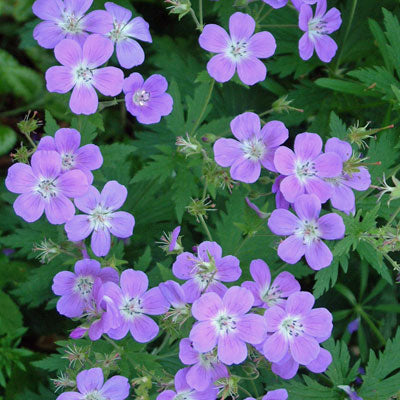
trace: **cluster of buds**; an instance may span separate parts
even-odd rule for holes
[[[176,138],[176,143],[175,143],[178,148],[177,150],[181,153],[186,155],[186,157],[196,154],[201,154],[202,152],[202,147],[200,143],[195,139],[191,137],[190,137],[188,133],[186,133],[186,138],[180,136]]]
[[[367,129],[370,123],[369,121],[365,126],[359,126],[359,122],[357,122],[356,125],[349,127],[349,131],[347,136],[351,144],[355,144],[361,148],[368,148],[366,141],[367,139],[372,138],[376,139],[375,134],[381,131],[394,128],[393,124],[385,127],[373,129]]]
[[[186,208],[189,214],[195,217],[197,222],[200,222],[200,219],[203,218],[207,219],[207,212],[212,211],[216,211],[215,204],[213,204],[211,199],[208,196],[203,199],[191,199],[191,204],[189,204]]]
[[[118,368],[117,361],[121,359],[119,352],[115,351],[112,352],[108,354],[96,353],[95,354],[96,364],[102,368],[102,369],[108,373],[111,371],[115,371],[119,369]]]
[[[178,14],[178,18],[179,20],[184,16],[190,12],[191,8],[191,4],[189,0],[165,0],[165,3],[170,4],[167,6],[167,10],[168,8],[170,14]]]
[[[131,380],[131,385],[134,389],[135,387],[135,398],[138,400],[150,400],[149,391],[151,390],[152,386],[152,381],[151,376],[149,376],[145,375]]]
[[[44,264],[49,262],[63,252],[60,246],[52,241],[51,239],[47,240],[48,239],[44,239],[41,243],[37,244],[34,244],[33,249],[33,251],[38,252],[38,255],[35,257],[40,260],[40,262]]]

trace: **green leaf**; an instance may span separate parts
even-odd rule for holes
[[[0,335],[3,334],[12,332],[21,327],[23,323],[23,318],[21,313],[18,307],[10,297],[10,296],[2,291],[0,291]]]
[[[370,29],[377,43],[377,46],[384,60],[386,68],[390,71],[393,72],[393,65],[391,56],[389,54],[388,43],[386,39],[385,35],[383,31],[377,22],[371,19],[368,20],[368,21]]]
[[[31,364],[37,367],[51,372],[60,370],[64,370],[67,368],[68,364],[68,360],[61,358],[61,354],[51,354],[51,355],[40,360],[31,362]]]
[[[337,260],[334,260],[332,264],[328,267],[321,270],[316,273],[315,277],[316,281],[313,288],[313,294],[315,298],[319,297],[330,288],[333,287],[337,280],[339,268],[339,264]]]
[[[45,123],[44,130],[47,135],[54,136],[55,132],[59,129],[59,126],[54,118],[48,110],[45,110]]]
[[[338,116],[333,110],[330,115],[330,123],[329,121],[330,134],[332,137],[336,137],[342,140],[345,140],[347,136],[347,129],[346,125]]]
[[[389,42],[391,48],[388,52],[388,56],[390,57],[392,62],[396,69],[398,76],[400,76],[400,43],[398,39],[400,36],[400,26],[399,21],[396,16],[387,10],[383,8],[382,10],[384,15],[384,22],[386,30],[385,34]]]
[[[290,398],[296,399],[319,400],[323,399],[326,400],[338,400],[342,398],[336,391],[331,388],[322,385],[317,382],[306,375],[302,375],[303,380],[304,378],[304,383],[294,381],[290,381],[282,386],[287,389]]]
[[[321,87],[333,90],[337,92],[352,94],[360,97],[371,96],[376,97],[380,97],[381,94],[366,90],[366,87],[358,83],[350,81],[328,78],[320,78],[315,81],[315,84]]]
[[[17,140],[17,136],[14,130],[8,126],[4,125],[0,125],[0,155],[3,155],[9,152],[14,146]]]

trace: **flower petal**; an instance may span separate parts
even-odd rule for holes
[[[285,262],[290,264],[294,264],[298,262],[305,253],[306,248],[302,241],[299,237],[292,235],[279,244],[278,249],[278,256]]]
[[[78,389],[82,394],[86,394],[92,391],[96,390],[100,390],[103,385],[104,379],[103,372],[101,368],[90,368],[92,369],[81,371],[77,376],[76,380]]]
[[[130,386],[129,382],[127,378],[122,376],[113,376],[105,382],[103,386],[100,391],[101,394],[110,399],[115,400],[125,400],[129,396]]]
[[[329,351],[326,350],[320,347],[320,351],[316,359],[312,361],[308,364],[306,366],[311,372],[316,373],[321,373],[325,372],[332,361],[332,356]]]
[[[250,53],[254,56],[258,58],[266,58],[270,57],[275,53],[276,47],[276,43],[275,39],[271,33],[264,31],[263,32],[259,32],[253,35],[250,39],[247,48]]]
[[[320,240],[316,240],[311,245],[306,247],[305,254],[306,260],[308,264],[312,269],[317,270],[327,267],[331,264],[333,258],[332,253],[326,244]]]
[[[257,284],[260,288],[265,288],[269,287],[271,280],[271,276],[270,271],[268,266],[264,261],[260,259],[257,259],[250,262],[250,273],[252,277]]]
[[[314,338],[307,335],[300,335],[296,337],[289,341],[290,349],[293,359],[300,364],[306,365],[317,358],[318,354],[320,350],[320,347],[318,343]]]
[[[308,32],[309,28],[309,22],[313,17],[313,12],[311,7],[307,4],[303,4],[300,9],[299,16],[299,20],[298,24],[300,29],[305,32]]]
[[[236,140],[232,139],[220,138],[214,144],[213,148],[214,154],[214,158],[217,164],[223,167],[230,167],[234,162],[237,159],[243,155],[241,148],[240,142]]]
[[[317,308],[310,311],[306,316],[302,318],[302,322],[304,327],[304,332],[312,337],[325,338],[330,336],[333,328],[332,321],[332,314],[325,308]]]
[[[81,196],[85,195],[88,190],[88,185],[86,175],[82,171],[78,170],[70,170],[59,176],[57,180],[57,185],[60,190],[60,193],[63,193],[66,197],[71,198],[81,197]]]
[[[33,13],[39,18],[45,20],[57,20],[61,18],[64,6],[62,0],[57,0],[50,2],[47,0],[36,0],[33,4],[32,9]]]
[[[336,43],[330,36],[326,35],[322,35],[318,37],[317,38],[315,42],[315,49],[317,54],[321,61],[328,63],[330,62],[335,55],[338,48],[337,44]]]
[[[262,127],[261,133],[263,137],[263,141],[267,147],[272,148],[277,147],[284,143],[289,137],[289,132],[283,122],[279,121],[269,121]]]
[[[274,160],[274,164],[277,171],[283,175],[292,175],[295,170],[296,156],[292,150],[285,146],[281,146],[275,151]]]
[[[116,96],[121,93],[124,80],[124,76],[123,72],[119,68],[111,67],[106,67],[102,68],[93,70],[93,85],[98,91],[104,95],[109,96]]]
[[[268,221],[268,227],[273,233],[277,235],[281,235],[285,236],[293,234],[295,230],[299,225],[300,221],[293,213],[287,210],[283,209],[275,209],[272,213]]]
[[[263,62],[257,58],[253,56],[248,56],[248,57],[240,59],[237,64],[237,69],[238,75],[241,81],[246,84],[251,86],[257,83],[265,80],[267,74],[267,70]]]
[[[254,297],[250,291],[243,287],[234,286],[230,288],[225,294],[223,298],[223,303],[225,308],[227,312],[233,315],[242,315],[248,312],[251,308],[254,302]]]
[[[86,62],[88,67],[92,69],[102,65],[107,62],[112,55],[114,51],[114,46],[111,40],[101,35],[97,34],[93,34],[88,37],[85,42],[83,48],[83,58]]]
[[[347,161],[351,156],[353,151],[351,146],[350,143],[341,140],[335,137],[328,139],[325,145],[325,151],[326,153],[331,152],[336,153],[341,158],[343,162]]]
[[[230,255],[222,258],[217,264],[217,272],[215,278],[224,282],[233,282],[239,279],[242,272],[239,265],[239,260],[235,257]]]
[[[54,276],[53,280],[52,291],[57,295],[64,295],[69,294],[72,290],[75,283],[76,278],[75,274],[69,271],[61,271]]]
[[[74,40],[70,39],[65,39],[60,42],[54,49],[54,54],[57,60],[63,65],[69,67],[74,67],[80,63],[82,59],[82,49],[80,45]]]
[[[141,17],[136,17],[126,25],[124,29],[124,33],[128,34],[136,39],[151,43],[152,42],[152,38],[149,29],[149,24]]]
[[[75,163],[77,169],[84,168],[90,170],[95,170],[101,167],[103,163],[103,159],[102,155],[98,146],[92,144],[88,144],[83,146],[76,151],[75,156],[76,156],[75,160],[76,164]]]
[[[333,191],[333,187],[330,184],[318,177],[312,177],[305,182],[305,189],[306,193],[315,195],[320,199],[321,203],[325,203],[331,196]],[[282,185],[281,183],[281,187],[282,189]]]
[[[223,28],[218,25],[214,24],[206,24],[203,30],[199,37],[199,43],[202,48],[208,51],[215,53],[220,53],[224,52],[227,48],[229,44],[230,39],[228,34]]]
[[[266,323],[266,331],[269,332],[274,332],[279,330],[282,321],[286,316],[286,312],[279,306],[276,305],[269,308],[265,311],[264,316]]]
[[[101,193],[101,200],[104,206],[112,210],[116,210],[120,208],[124,203],[126,199],[127,195],[127,190],[125,186],[120,184],[116,181],[110,181],[105,184]]]
[[[207,64],[207,70],[210,76],[218,82],[223,83],[229,81],[233,76],[235,72],[236,68],[236,64],[228,57],[224,54],[218,54],[211,58]]]
[[[121,212],[116,212],[112,213],[111,226],[109,229],[111,234],[119,238],[127,238],[132,236],[135,223],[135,220],[132,214],[126,212],[120,211]]]
[[[154,287],[149,290],[144,294],[142,298],[143,310],[146,314],[153,315],[158,315],[165,314],[168,310],[169,304],[158,287]]]
[[[344,237],[345,228],[342,217],[335,213],[331,213],[323,216],[318,220],[318,228],[321,232],[321,236],[323,239],[332,240],[340,239]]]
[[[52,49],[66,37],[64,33],[56,22],[52,21],[44,21],[35,26],[33,32],[33,36],[40,46],[47,49]]]
[[[70,220],[66,222],[65,227],[66,232],[69,240],[72,241],[79,241],[84,239],[89,236],[93,229],[89,221],[88,216],[84,215],[74,215]]]
[[[110,32],[113,28],[113,19],[111,15],[107,12],[103,10],[96,10],[87,14],[82,20],[82,25],[86,31],[93,33],[102,34],[106,34]]]
[[[131,269],[126,269],[121,274],[120,283],[122,291],[123,291],[124,295],[128,295],[133,298],[134,297],[141,297],[146,291],[148,287],[148,278],[146,274],[142,271],[138,271]]]
[[[210,261],[210,259],[209,255],[215,260],[217,260],[221,259],[222,255],[222,248],[215,242],[207,241],[203,241],[198,247],[197,252],[200,259],[206,261]]]
[[[307,32],[303,34],[303,35],[300,39],[298,45],[300,57],[305,61],[309,60],[312,56],[314,52],[314,43],[310,38],[308,32]]]
[[[35,185],[37,181],[37,179],[33,173],[32,169],[29,165],[22,163],[16,163],[11,166],[8,170],[6,179],[5,184],[8,190],[14,193],[18,193],[18,194],[30,192]]]
[[[281,361],[286,354],[288,350],[288,343],[284,336],[283,336],[279,330],[272,335],[267,338],[263,346],[263,353],[266,358],[271,362],[277,362]]]
[[[255,21],[250,15],[239,12],[237,12],[230,16],[229,23],[229,30],[231,37],[234,41],[247,40],[251,37],[254,32],[255,28]]]
[[[133,337],[137,342],[142,343],[146,343],[150,341],[156,337],[159,331],[159,327],[152,319],[145,315],[135,317],[133,321],[130,326],[130,331]]]
[[[81,114],[88,115],[93,114],[97,111],[98,103],[98,97],[96,93],[94,88],[90,85],[80,84],[75,86],[69,101],[69,105],[73,113],[77,114]]]
[[[100,202],[100,194],[98,190],[93,186],[89,186],[89,187],[85,195],[74,200],[76,207],[81,211],[88,213],[95,209]]]
[[[46,72],[45,76],[46,82],[46,87],[49,92],[66,93],[71,90],[74,86],[74,81],[72,73],[70,67],[59,66],[55,66],[49,68]]]
[[[106,229],[97,229],[99,230],[94,230],[91,239],[91,247],[95,255],[99,257],[102,257],[107,255],[110,249],[111,241],[110,234],[108,230]]]
[[[72,202],[68,199],[62,194],[60,194],[56,197],[50,198],[50,200],[45,203],[45,213],[48,220],[51,224],[62,224],[68,221],[74,216],[75,212],[75,208]]]
[[[144,62],[145,56],[143,49],[137,41],[130,38],[126,38],[116,43],[116,52],[118,61],[123,68],[129,69],[142,64]]]
[[[217,336],[215,328],[210,321],[202,321],[194,324],[190,332],[189,338],[192,340],[194,348],[198,351],[204,353],[202,352],[207,352],[212,350],[216,346],[217,342]]]
[[[265,319],[261,315],[255,314],[246,314],[237,322],[238,336],[240,339],[248,343],[255,344],[259,344],[263,341],[265,337],[266,327]]]
[[[321,203],[319,199],[316,195],[312,194],[304,194],[306,195],[301,195],[297,197],[294,203],[294,208],[300,220],[314,221],[318,219],[321,209]]]
[[[301,291],[293,294],[289,296],[286,305],[286,313],[293,315],[307,315],[311,310],[315,303],[315,299],[312,294],[308,292]]]
[[[210,292],[204,294],[198,299],[193,303],[192,309],[192,313],[193,317],[200,321],[206,321],[214,318],[223,307],[223,301],[216,293]]]
[[[260,176],[261,172],[261,166],[260,162],[247,159],[243,157],[239,157],[241,158],[235,160],[231,167],[230,172],[232,179],[247,183],[253,183],[257,181]]]
[[[246,343],[241,340],[236,336],[231,334],[226,334],[228,335],[221,336],[218,341],[218,357],[223,363],[227,365],[238,364],[242,363],[247,357],[247,348]]]
[[[315,167],[317,171],[319,176],[323,178],[333,178],[338,176],[342,173],[343,164],[340,156],[333,152],[331,153],[326,153],[322,154],[315,159]]]
[[[111,14],[116,21],[124,25],[128,23],[132,16],[132,12],[129,10],[112,2],[106,2],[104,5],[106,10]]]
[[[322,148],[322,140],[319,135],[314,133],[304,132],[305,133],[298,134],[295,139],[294,148],[294,152],[298,158],[304,161],[313,160],[321,154]]]

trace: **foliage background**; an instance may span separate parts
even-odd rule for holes
[[[258,28],[273,32],[278,44],[276,55],[267,61],[268,78],[250,89],[237,81],[215,86],[210,104],[204,107],[210,92],[210,80],[205,72],[207,54],[197,44],[198,33],[189,15],[178,21],[175,15],[169,15],[163,2],[118,0],[117,3],[133,10],[150,22],[153,44],[144,44],[146,62],[135,70],[146,76],[156,72],[166,75],[175,104],[173,113],[156,125],[142,126],[126,113],[123,103],[90,117],[74,117],[68,109],[68,96],[46,92],[44,77],[45,70],[56,63],[52,52],[39,47],[32,37],[32,29],[38,22],[31,12],[32,0],[0,0],[0,166],[1,170],[0,203],[0,398],[6,400],[55,399],[50,378],[67,366],[67,361],[60,358],[55,342],[65,341],[74,323],[58,315],[55,309],[56,299],[51,290],[51,282],[56,273],[72,265],[70,259],[62,255],[43,265],[33,257],[32,246],[47,237],[59,243],[66,240],[62,227],[50,225],[42,220],[29,225],[13,214],[12,206],[15,196],[6,191],[3,181],[12,160],[9,154],[25,140],[15,126],[29,110],[36,110],[43,123],[34,139],[54,133],[58,126],[79,128],[85,143],[93,142],[100,146],[104,159],[104,166],[95,173],[95,184],[101,187],[106,181],[114,179],[127,186],[129,194],[125,209],[133,213],[136,219],[134,235],[126,246],[116,242],[109,257],[127,261],[129,266],[146,271],[153,286],[171,277],[172,257],[165,257],[156,244],[162,233],[182,224],[183,244],[189,249],[206,238],[201,225],[185,211],[192,198],[200,198],[204,189],[204,172],[213,173],[200,155],[187,157],[176,151],[175,140],[187,132],[199,139],[206,134],[230,136],[229,123],[236,115],[250,110],[259,113],[269,110],[273,102],[285,95],[303,112],[269,113],[263,120],[281,119],[290,130],[291,140],[302,131],[317,132],[326,139],[333,135],[345,139],[351,126],[364,126],[371,120],[371,129],[394,124],[396,128],[377,133],[362,152],[370,161],[381,163],[370,167],[373,184],[378,186],[384,172],[387,178],[396,173],[399,164],[400,52],[400,5],[398,0],[328,1],[329,7],[337,6],[342,12],[343,26],[334,36],[339,46],[336,58],[328,65],[314,57],[306,63],[298,57],[297,42],[301,34],[296,27],[278,27]],[[399,287],[395,282],[399,242],[396,219],[388,231],[381,231],[400,204],[400,200],[392,200],[388,206],[386,195],[379,204],[374,189],[357,195],[358,214],[345,218],[347,237],[333,246],[335,260],[330,267],[315,274],[302,263],[292,266],[283,265],[275,251],[279,238],[272,236],[264,221],[245,205],[244,196],[250,196],[263,211],[270,212],[274,207],[274,197],[261,195],[270,192],[271,176],[264,172],[264,177],[255,185],[235,185],[231,194],[209,180],[207,190],[218,210],[209,213],[208,223],[212,236],[224,248],[224,253],[239,256],[244,274],[240,280],[249,279],[248,266],[252,259],[263,258],[275,273],[287,269],[300,279],[304,290],[310,290],[318,298],[318,305],[327,307],[334,315],[334,338],[342,342],[329,341],[326,346],[335,356],[327,376],[298,377],[284,384],[266,370],[261,381],[273,387],[286,387],[294,398],[339,399],[345,396],[336,386],[354,383],[358,366],[368,367],[359,394],[365,399],[387,399],[400,389],[400,331],[396,334],[399,318]],[[143,356],[144,345],[128,344],[131,363],[121,363],[122,372],[132,379],[143,373],[138,365],[161,375],[165,369],[175,371],[180,367],[177,358],[167,354],[176,352],[176,343],[170,347],[165,358]],[[204,1],[205,22],[226,25],[229,17],[237,9],[231,0]],[[287,7],[270,13],[261,23],[270,25],[298,24],[295,11]],[[359,330],[351,336],[345,327],[358,316],[361,320]],[[244,10],[254,16],[260,11],[261,2],[255,1]],[[385,232],[394,234],[392,249],[382,239]],[[108,352],[107,343],[100,342],[94,346],[97,352]],[[91,9],[103,8],[103,0],[95,0]],[[160,343],[160,339],[146,348],[150,352]],[[202,142],[211,157],[211,144]],[[266,5],[259,15],[263,16],[269,9]],[[156,392],[153,387],[149,393],[153,400]]]

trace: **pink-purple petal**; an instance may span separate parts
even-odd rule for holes
[[[91,239],[91,247],[95,255],[99,257],[102,257],[107,255],[110,249],[111,241],[110,234],[108,230],[106,229],[97,229],[99,230],[94,230]]]
[[[45,204],[45,213],[48,220],[51,224],[62,224],[68,221],[74,216],[75,212],[75,208],[72,202],[68,199],[62,194],[60,194],[56,197],[52,198],[47,202]]]
[[[321,233],[321,238],[329,240],[335,240],[343,238],[345,232],[345,228],[342,217],[335,213],[331,213],[323,216],[318,220],[318,228]]]
[[[103,372],[101,368],[92,368],[92,369],[81,371],[77,376],[76,380],[78,389],[82,394],[86,394],[92,391],[101,389],[103,385],[104,379]]]
[[[126,25],[123,31],[136,39],[147,42],[151,43],[152,42],[152,38],[149,29],[149,24],[141,17],[136,17]]]
[[[338,48],[338,47],[336,43],[330,36],[326,35],[322,35],[318,37],[317,37],[315,41],[315,49],[317,54],[321,61],[328,63],[330,62],[335,55]]]
[[[93,114],[97,111],[98,103],[98,97],[96,93],[94,88],[90,85],[84,84],[79,84],[74,87],[70,100],[69,104],[72,112],[76,114],[81,114],[88,115]]]
[[[65,35],[59,26],[57,22],[53,21],[44,21],[36,25],[33,32],[33,36],[40,46],[47,49],[51,49],[53,48],[64,39]]]
[[[258,115],[252,112],[246,112],[241,114],[236,117],[231,121],[230,126],[232,132],[235,137],[241,142],[253,138],[254,134],[259,134],[261,127],[260,117],[259,119]]]
[[[221,298],[215,293],[207,293],[203,294],[200,298],[193,303],[192,310],[193,317],[200,321],[206,321],[215,317],[218,313],[223,307],[223,302]]]
[[[242,156],[234,161],[231,167],[230,172],[232,179],[247,183],[253,183],[257,181],[260,176],[261,172],[261,166],[259,162],[250,160]]]
[[[313,194],[308,195],[301,195],[297,197],[294,203],[294,208],[300,220],[312,221],[318,219],[321,209],[321,203],[318,197]]]
[[[300,38],[298,46],[300,57],[305,61],[309,60],[312,56],[314,52],[314,43],[310,38],[308,32],[307,32],[303,34],[304,35]]]
[[[315,359],[316,359],[320,350],[320,347],[318,343],[313,337],[306,335],[299,335],[294,337],[289,341],[290,349],[293,359],[300,364],[306,365]]]
[[[222,258],[217,264],[217,270],[216,279],[220,280],[224,282],[233,282],[239,279],[242,272],[239,265],[239,261],[235,256],[229,255]]]
[[[74,215],[65,225],[65,229],[67,233],[68,239],[72,241],[79,241],[84,239],[89,236],[93,229],[90,224],[88,216],[84,215]]]
[[[57,20],[61,18],[64,6],[62,0],[57,0],[49,2],[48,0],[36,0],[32,6],[32,10],[35,15],[39,18],[45,20]]]
[[[228,46],[230,38],[225,30],[221,27],[217,25],[213,24],[206,24],[199,38],[199,43],[202,48],[208,51],[215,53],[221,53],[225,51]]]
[[[126,38],[116,43],[116,52],[118,61],[123,68],[129,69],[142,64],[144,62],[145,56],[144,52],[142,48],[139,43],[135,40],[130,38]]]
[[[85,195],[74,200],[76,207],[81,211],[86,213],[90,213],[99,204],[101,197],[100,199],[100,194],[98,190],[93,186],[89,186],[89,187]]]
[[[287,210],[283,209],[275,209],[272,213],[268,221],[268,227],[274,234],[279,235],[285,236],[293,234],[295,230],[300,224],[299,218],[298,218],[291,212]]]
[[[332,321],[332,314],[325,308],[317,308],[310,311],[306,316],[302,318],[302,322],[304,327],[304,332],[308,335],[315,337],[320,337],[324,338],[330,336],[333,328]]]
[[[215,143],[213,147],[214,154],[214,158],[217,164],[223,167],[230,167],[236,159],[242,156],[243,152],[239,141],[233,139],[219,138]]]
[[[268,265],[264,261],[260,259],[257,259],[250,262],[250,273],[252,277],[257,284],[260,288],[264,288],[269,287],[269,286],[271,282],[271,276],[270,271]]]
[[[69,271],[61,271],[55,275],[53,280],[52,291],[57,295],[64,295],[69,294],[72,290],[75,283],[75,274]]]
[[[288,350],[288,343],[284,336],[278,331],[272,335],[268,337],[264,343],[263,348],[263,353],[267,359],[271,362],[277,362],[281,361],[286,354]]]
[[[106,34],[110,32],[113,28],[113,19],[111,15],[107,12],[103,10],[95,10],[86,15],[82,20],[82,24],[86,30],[93,33],[102,34]]]
[[[314,176],[306,181],[305,184],[305,189],[306,193],[310,194],[314,194],[320,199],[321,203],[326,203],[324,202],[328,201],[331,196],[333,191],[333,187],[327,182],[316,176]],[[281,191],[282,189],[282,183],[281,185]],[[294,198],[293,201],[295,200]]]
[[[278,256],[284,261],[289,264],[294,264],[298,262],[305,253],[306,249],[305,245],[303,243],[302,239],[296,236],[292,235],[279,244],[278,249]]]
[[[230,16],[229,23],[229,31],[232,39],[236,41],[247,40],[251,37],[254,32],[255,28],[255,21],[250,15],[239,12],[237,12]]]
[[[135,223],[134,216],[126,212],[120,211],[112,213],[111,225],[110,229],[111,234],[119,238],[127,238],[132,236]]]
[[[251,308],[254,302],[254,297],[250,291],[243,287],[234,286],[230,288],[225,294],[223,298],[223,303],[225,308],[227,312],[233,315],[242,315],[248,312]]]
[[[293,294],[289,296],[286,305],[286,313],[293,315],[307,315],[311,310],[315,303],[315,299],[312,294],[308,292],[301,291]]]
[[[92,69],[100,66],[107,62],[113,53],[114,49],[113,44],[111,40],[101,35],[97,34],[93,34],[88,37],[85,42],[83,48],[83,58],[86,62],[88,67]]]
[[[247,357],[247,348],[246,343],[239,339],[237,335],[230,334],[219,337],[218,344],[218,357],[223,363],[227,365],[238,364],[242,363]]]
[[[189,337],[192,341],[195,349],[200,352],[207,352],[212,350],[216,346],[217,342],[217,336],[215,328],[210,321],[202,321],[194,324],[191,330]]]
[[[143,310],[146,314],[153,315],[158,315],[165,314],[168,310],[169,304],[158,287],[154,287],[149,290],[142,296],[142,300]]]
[[[138,271],[130,269],[126,269],[128,270],[123,271],[121,275],[120,282],[121,287],[124,294],[130,296],[131,298],[136,297],[142,296],[148,288],[148,279],[146,274],[142,271]]]
[[[71,90],[74,86],[74,81],[72,73],[70,68],[62,66],[54,66],[49,68],[46,72],[45,76],[46,82],[46,87],[49,92],[66,93]]]
[[[313,160],[320,155],[322,148],[322,140],[319,135],[314,133],[304,132],[305,133],[298,134],[295,139],[294,146],[294,151],[297,157],[304,161]]]
[[[113,16],[116,21],[120,23],[125,25],[130,20],[132,16],[132,12],[129,10],[112,2],[106,2],[104,5],[106,10]]]
[[[133,337],[137,342],[141,343],[145,343],[150,341],[158,335],[159,329],[158,325],[149,317],[145,315],[141,315],[136,317],[131,323],[130,326],[130,331]]]
[[[237,65],[237,69],[238,75],[241,81],[246,84],[251,86],[257,83],[265,80],[267,74],[267,70],[263,62],[251,55],[245,58],[245,57],[238,61]]]
[[[333,178],[338,176],[342,173],[343,164],[340,156],[333,152],[329,152],[320,155],[315,159],[314,163],[319,176],[325,178]]]
[[[88,189],[88,185],[86,175],[82,171],[78,170],[70,170],[59,176],[57,180],[57,185],[61,192],[67,197],[71,198],[80,197],[86,194]]]
[[[35,185],[37,181],[37,179],[33,173],[32,169],[29,165],[22,163],[16,163],[11,166],[8,170],[7,177],[5,181],[5,184],[8,190],[14,193],[18,193],[18,194],[30,192]]]
[[[311,372],[316,373],[321,373],[325,372],[332,361],[332,356],[329,351],[325,350],[327,349],[320,348],[320,351],[316,359],[312,361],[308,364],[306,366]]]
[[[310,245],[306,247],[305,255],[307,263],[312,269],[317,270],[327,267],[332,263],[333,257],[332,253],[328,247],[324,242],[320,240],[316,240]]]
[[[120,184],[116,181],[108,181],[104,186],[101,195],[101,200],[104,206],[112,210],[117,210],[122,206],[126,199],[127,195],[127,190],[125,186]]]
[[[207,70],[210,76],[218,82],[223,83],[228,81],[232,78],[234,74],[236,69],[236,65],[229,57],[224,54],[218,54],[211,58],[207,64]]]
[[[265,320],[263,316],[256,314],[246,314],[240,318],[240,319],[237,323],[238,337],[242,340],[248,343],[253,344],[259,344],[263,341],[265,336],[266,326]]]
[[[104,67],[93,71],[93,85],[98,91],[104,95],[109,96],[116,96],[121,93],[124,79],[124,75],[122,71],[118,68],[112,67]]]
[[[274,164],[277,171],[283,175],[290,175],[294,173],[295,168],[296,156],[292,150],[285,146],[281,146],[275,151],[274,160]]]
[[[254,56],[258,58],[266,58],[270,57],[275,53],[276,47],[276,43],[275,39],[271,33],[265,31],[259,32],[255,34],[250,38],[247,49]]]
[[[103,395],[107,398],[114,400],[125,400],[129,396],[130,386],[129,382],[127,378],[122,376],[113,376],[105,382],[100,392]]]

